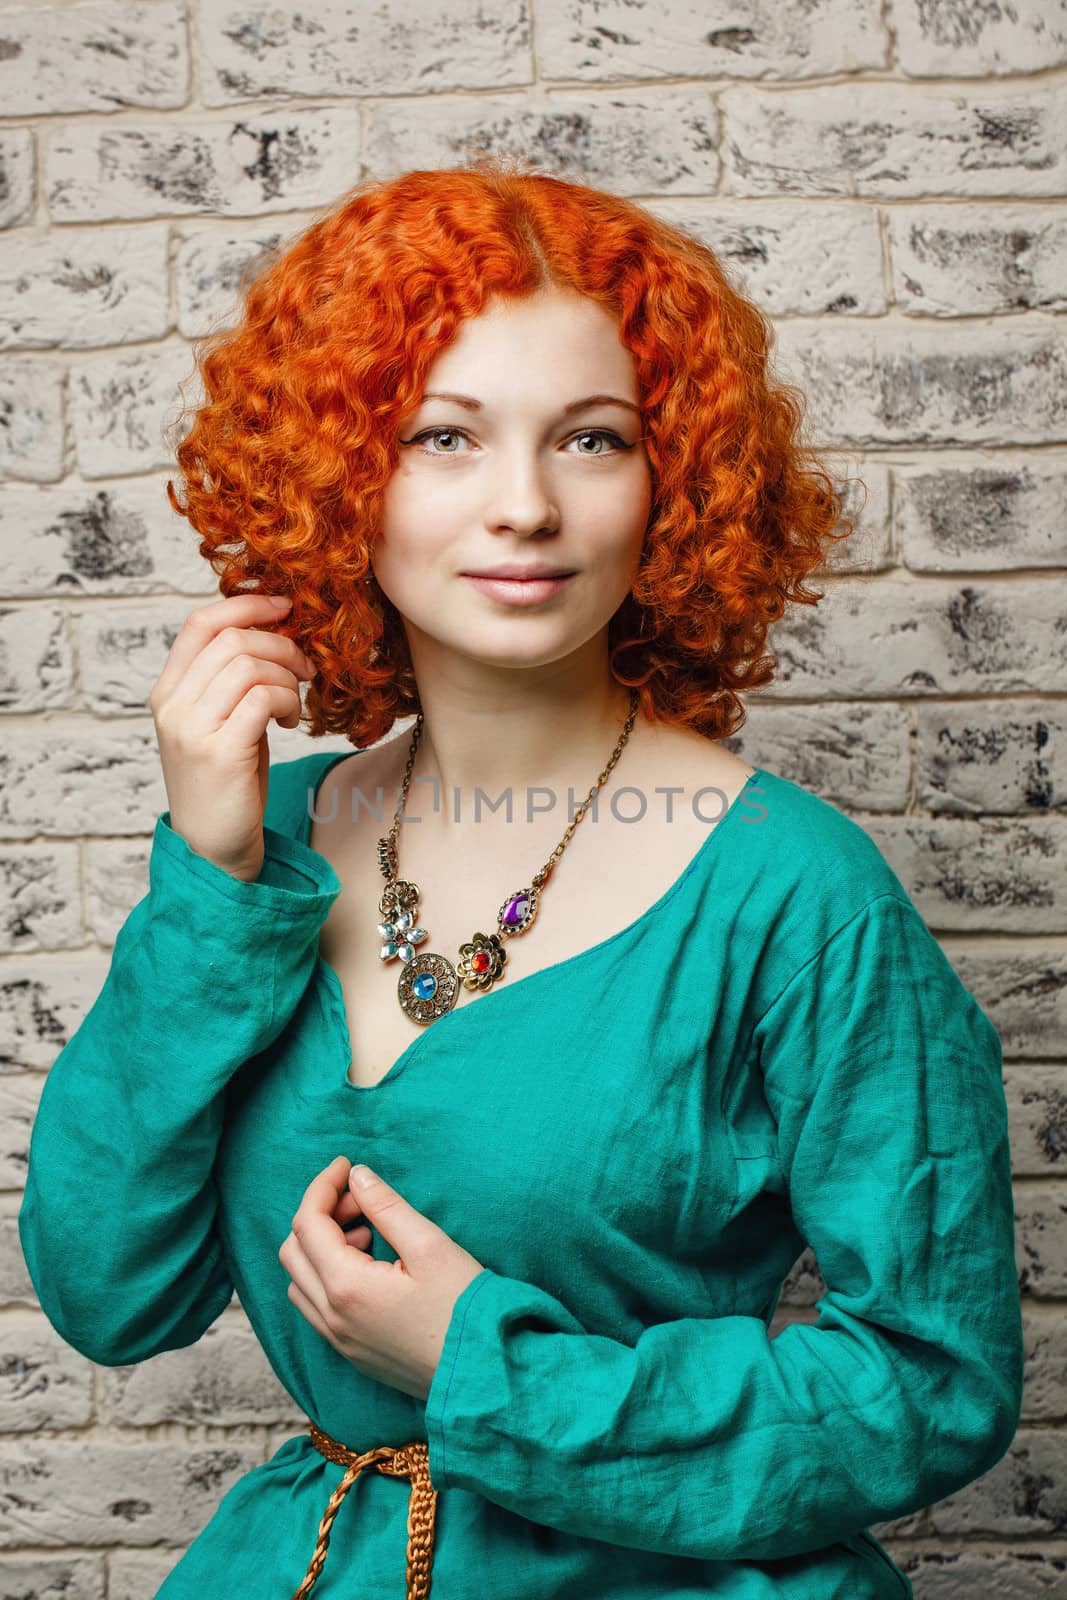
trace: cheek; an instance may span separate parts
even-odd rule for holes
[[[618,562],[636,562],[642,548],[652,506],[653,494],[651,481],[647,468],[598,485],[590,485],[588,495],[582,506],[575,506],[575,514],[585,528],[589,548],[596,552],[597,559]]]
[[[374,567],[387,593],[391,584],[406,587],[430,576],[439,564],[446,562],[462,536],[463,519],[458,513],[453,515],[446,496],[428,494],[425,483],[411,474],[397,473],[391,480],[384,495],[379,532],[372,546]]]

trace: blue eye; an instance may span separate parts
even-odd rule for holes
[[[594,438],[600,438],[612,444],[613,448],[625,450],[633,449],[634,445],[628,445],[615,431],[604,429],[586,429],[573,436],[572,441]],[[405,445],[415,445],[426,439],[439,439],[443,437],[468,438],[464,430],[450,427],[441,427],[423,430],[411,439],[398,441]],[[439,451],[435,449],[427,449],[420,452],[429,455],[444,455],[461,453],[454,450]],[[590,457],[594,459],[611,452],[599,451]],[[582,451],[578,453],[590,455],[589,452]]]

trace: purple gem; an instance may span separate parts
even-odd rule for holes
[[[504,925],[510,927],[515,927],[525,918],[530,900],[526,894],[520,894],[515,896],[509,901],[502,920]]]

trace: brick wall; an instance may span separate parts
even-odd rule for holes
[[[814,435],[868,492],[846,560],[836,556],[821,606],[788,615],[771,636],[781,670],[730,747],[846,809],[870,831],[1004,1039],[1028,1358],[1024,1416],[1012,1449],[990,1474],[948,1500],[878,1530],[925,1599],[1050,1596],[1067,1584],[1067,723],[1065,467],[1067,463],[1067,6],[1063,0],[662,0],[614,5],[554,0],[388,5],[106,1],[0,9],[0,546],[0,728],[4,1168],[0,1399],[0,1594],[145,1600],[237,1480],[305,1422],[274,1378],[236,1300],[198,1345],[125,1370],[96,1368],[58,1340],[36,1306],[15,1231],[30,1130],[44,1074],[102,986],[114,933],[146,888],[149,835],[166,802],[147,698],[186,613],[217,590],[187,524],[168,510],[165,429],[193,372],[191,343],[232,310],[237,273],[256,251],[296,232],[360,176],[463,162],[477,146],[526,152],[545,169],[627,195],[698,230],[776,325],[778,371],[807,390]],[[791,1273],[777,1321],[810,1319],[822,1283],[810,1252]],[[311,749],[304,735],[272,727],[276,759]],[[76,1173],[69,1248],[77,1250]]]

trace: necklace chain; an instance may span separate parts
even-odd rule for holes
[[[378,841],[379,866],[386,883],[378,907],[385,919],[377,928],[385,942],[380,953],[384,962],[399,954],[404,962],[398,986],[398,1000],[403,1010],[414,1020],[425,1025],[454,1007],[460,981],[468,989],[488,990],[502,977],[507,958],[504,940],[526,931],[536,916],[540,892],[595,797],[616,764],[634,726],[639,702],[637,691],[631,687],[629,713],[610,758],[543,866],[525,887],[509,896],[497,914],[498,931],[490,935],[476,931],[472,940],[462,945],[458,969],[434,951],[415,954],[415,946],[427,937],[426,930],[414,927],[420,892],[419,885],[399,879],[398,835],[423,726],[423,712],[418,713],[408,752],[400,795],[389,833]]]
[[[599,789],[607,779],[617,762],[633,728],[638,704],[637,691],[631,690],[629,712],[622,731],[609,760],[573,817],[560,840],[541,869],[533,876],[532,883],[539,888],[543,886]],[[415,758],[421,738],[424,715],[419,711],[413,732],[405,767],[401,793],[387,840],[389,861],[382,863],[382,872],[387,881],[395,879],[398,868],[397,846],[400,823],[407,797]]]

